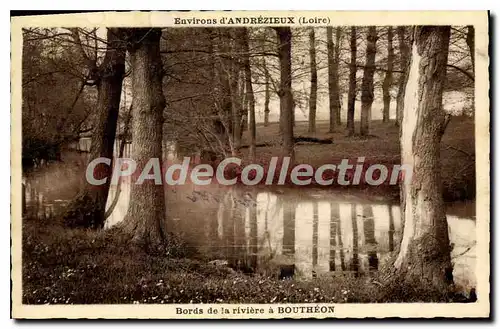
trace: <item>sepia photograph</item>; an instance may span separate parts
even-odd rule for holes
[[[488,12],[212,12],[109,12],[11,17],[12,49],[12,187],[11,212],[12,256],[12,305],[14,318],[231,318],[490,317],[490,136]]]

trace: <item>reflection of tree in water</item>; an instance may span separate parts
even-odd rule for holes
[[[233,258],[234,256],[232,268],[245,272],[252,271],[249,267],[248,262],[246,250],[245,227],[245,219],[246,209],[244,201],[247,196],[240,193],[235,189],[232,189],[233,207],[232,216],[234,225],[233,232],[234,237],[233,242]]]
[[[315,277],[317,276],[317,270],[316,268],[318,264],[318,219],[319,221],[318,214],[318,204],[317,202],[313,202],[313,227],[312,236],[313,244],[312,242],[313,247],[312,252],[312,276]]]
[[[388,233],[389,249],[390,252],[394,251],[394,234],[395,232],[394,219],[392,211],[392,207],[389,205],[388,204],[389,218],[389,229]]]
[[[373,211],[371,205],[363,205],[363,218],[364,222],[363,224],[365,240],[366,245],[368,257],[369,267],[369,271],[376,271],[378,268],[377,243],[375,237],[375,229]]]
[[[352,255],[350,270],[354,272],[356,276],[358,275],[359,271],[359,256],[358,235],[358,231],[356,213],[356,206],[355,204],[351,204],[351,217],[353,236],[353,257]]]
[[[237,270],[250,273],[268,269],[275,271],[278,264],[278,278],[293,278],[296,273],[296,232],[300,227],[301,223],[296,219],[297,203],[295,199],[281,195],[259,194],[255,192],[244,192],[240,189],[229,189],[222,199],[219,211],[219,232],[220,240],[213,239],[223,247],[224,257],[228,261],[228,265]],[[356,204],[347,204],[347,215],[350,211],[353,243],[348,252],[352,252],[352,256],[346,256],[344,246],[345,239],[342,235],[342,221],[341,212],[344,204],[333,201],[330,202],[330,217],[324,219],[329,220],[329,231],[321,231],[323,217],[319,216],[324,209],[315,200],[308,211],[312,219],[312,233],[309,238],[308,245],[313,246],[306,257],[312,266],[312,276],[316,277],[321,273],[323,265],[327,265],[328,271],[349,271],[358,276],[362,268],[360,253],[367,254],[369,272],[377,271],[379,266],[378,245],[375,236],[375,226],[374,209],[368,204],[362,206],[358,213]],[[391,212],[383,220],[389,220],[389,249],[394,250],[394,219]],[[272,223],[282,226],[282,239],[276,246],[272,243],[276,233]],[[321,255],[324,251],[329,252],[328,265],[322,263]],[[216,227],[206,227],[211,233],[215,237]],[[323,245],[323,237],[329,239],[329,244]],[[360,233],[363,237],[364,244],[360,247]],[[363,222],[357,222],[362,217]],[[323,250],[327,245],[329,249]]]
[[[295,251],[295,216],[296,204],[293,202],[282,202],[283,206],[283,249],[282,254],[285,256],[290,256],[286,258],[294,259]],[[295,272],[295,264],[289,265],[283,265],[280,270],[280,279],[288,278],[292,278]]]
[[[335,271],[335,263],[337,243],[336,244],[337,232],[337,228],[339,217],[339,208],[338,203],[330,202],[330,244],[329,267],[329,271]]]
[[[229,266],[234,266],[236,261],[234,253],[234,222],[233,217],[234,219],[235,204],[234,200],[233,189],[230,189],[224,196],[221,203],[221,208],[219,213],[222,229],[222,237],[221,237],[223,248],[224,255],[228,261]]]
[[[257,231],[257,208],[256,193],[250,193],[251,201],[249,208],[249,224],[250,228],[249,249],[249,259],[250,257],[249,265],[251,269],[255,272],[257,265],[258,244]],[[266,219],[266,227],[267,225],[267,211],[265,215],[266,216],[265,221]],[[267,226],[266,229],[267,231]]]
[[[336,251],[338,247],[340,259],[340,267],[341,271],[346,271],[345,262],[345,257],[344,253],[342,236],[340,216],[339,204],[335,202],[330,202],[330,252],[329,271],[336,271]]]

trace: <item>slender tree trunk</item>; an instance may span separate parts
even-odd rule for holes
[[[339,83],[340,56],[340,47],[342,35],[342,29],[339,25],[336,29],[336,34],[334,58],[334,90],[336,90],[336,96],[334,99],[334,103],[336,111],[335,112],[336,119],[336,123],[339,127],[341,124],[341,93]]]
[[[240,135],[242,135],[243,131],[247,131],[249,128],[249,112],[247,95],[245,70],[243,69],[241,73],[241,79],[240,86],[239,91],[240,89],[240,94],[239,98],[241,101],[241,115],[240,113],[241,121],[241,126]],[[245,59],[243,57],[243,64],[244,66],[244,61]],[[243,42],[243,38],[241,41]]]
[[[333,31],[333,27],[329,26],[326,28],[327,36],[327,48],[328,70],[328,80],[329,102],[329,131],[330,133],[334,132],[335,128],[336,120],[334,104],[335,100],[334,99],[335,94],[334,85],[334,54]]]
[[[242,38],[243,46],[243,51],[245,54],[243,62],[244,66],[245,74],[245,80],[246,98],[248,106],[249,118],[250,145],[249,150],[251,160],[254,161],[255,160],[256,146],[256,133],[255,110],[255,100],[253,90],[252,82],[251,67],[249,53],[249,45],[248,28],[243,28]]]
[[[357,72],[356,63],[357,43],[356,34],[356,26],[351,26],[350,41],[351,56],[349,72],[349,83],[348,98],[347,119],[347,123],[348,135],[351,136],[355,134],[354,127],[355,108],[356,94],[356,70]]]
[[[340,99],[339,80],[338,73],[339,65],[340,47],[341,27],[336,27],[336,40],[334,45],[333,40],[333,27],[327,27],[327,46],[328,68],[328,79],[329,101],[329,133],[334,132],[335,125],[341,125],[340,116],[341,108]]]
[[[93,131],[89,162],[101,157],[111,159],[113,158],[113,149],[115,140],[121,93],[125,69],[125,49],[123,41],[119,37],[121,30],[116,28],[108,28],[107,35],[107,50],[103,61],[98,70],[97,78],[98,96],[96,110],[97,117]],[[66,223],[71,226],[79,226],[97,228],[102,228],[105,221],[105,209],[110,185],[111,171],[112,167],[104,164],[98,164],[94,171],[94,178],[99,179],[108,178],[105,184],[98,186],[87,184],[84,190],[74,201],[69,204],[65,217]]]
[[[450,26],[425,26],[415,28],[408,79],[405,95],[405,106],[402,120],[401,139],[401,163],[413,166],[412,180],[405,180],[402,186],[404,195],[401,204],[404,222],[403,238],[395,266],[402,278],[411,281],[418,280],[441,291],[453,281],[448,228],[442,194],[440,155],[440,141],[444,131],[445,115],[442,105],[442,97],[446,76],[446,68],[450,35]]]
[[[269,71],[268,71],[265,58],[263,60],[263,66],[265,78],[265,91],[264,112],[264,125],[266,128],[269,124],[269,114],[270,110],[269,106],[270,100],[270,80]]]
[[[474,74],[475,70],[475,30],[473,25],[471,25],[467,27],[467,31],[466,42],[468,46],[470,53],[472,65],[472,70]]]
[[[280,109],[282,120],[282,133],[283,155],[288,156],[293,159],[294,153],[293,119],[292,113],[293,109],[293,99],[291,90],[292,86],[291,61],[291,29],[288,27],[278,27],[276,29],[278,41],[278,52],[280,64],[280,88],[279,92],[280,102]]]
[[[389,25],[387,35],[388,45],[387,69],[383,83],[383,100],[384,104],[383,113],[383,122],[390,122],[390,109],[391,99],[390,90],[393,82],[392,75],[394,57],[393,44],[393,27]]]
[[[141,172],[149,160],[153,158],[161,159],[162,155],[163,120],[163,111],[165,107],[165,99],[162,88],[163,70],[160,49],[161,28],[139,28],[130,30],[130,41],[131,45],[129,49],[133,71],[132,79],[133,97],[132,152],[130,157],[137,162],[137,172]],[[162,184],[156,185],[154,180],[148,179],[140,184],[132,184],[128,211],[123,222],[119,224],[119,229],[125,234],[131,237],[132,242],[140,245],[151,251],[160,251],[166,239],[165,220],[165,201],[164,188]]]
[[[409,55],[409,48],[406,39],[406,27],[402,26],[398,26],[396,30],[397,32],[399,45],[400,55],[400,71],[402,71],[399,78],[398,83],[397,105],[396,112],[396,120],[395,122],[396,126],[400,126],[403,108],[404,107],[405,89],[406,82],[407,78],[408,67]]]
[[[374,96],[374,86],[373,84],[375,68],[376,45],[377,37],[377,31],[375,25],[368,28],[367,40],[366,57],[362,84],[361,99],[362,102],[361,107],[361,112],[360,133],[363,137],[369,135],[371,116],[371,112]]]
[[[309,54],[310,52],[310,65],[311,73],[310,84],[309,111],[309,123],[308,132],[312,133],[316,132],[316,119],[317,97],[317,84],[318,80],[317,73],[316,54],[315,33],[314,28],[311,28],[309,33],[310,45]]]
[[[237,57],[237,53],[242,49],[234,43],[231,51],[230,76],[230,88],[231,98],[232,108],[231,106],[232,114],[232,144],[231,151],[233,156],[237,156],[239,152],[241,143],[242,127],[241,123],[242,119],[242,101],[240,98],[239,86],[240,64],[239,58]],[[230,33],[235,39],[239,37],[238,33]]]

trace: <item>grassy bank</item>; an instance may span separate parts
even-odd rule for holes
[[[308,281],[280,280],[276,277],[259,275],[245,275],[224,266],[213,265],[194,251],[172,237],[166,255],[150,255],[123,242],[113,231],[97,232],[66,228],[54,221],[44,222],[29,219],[24,221],[23,230],[23,302],[30,304],[146,303],[283,303],[314,302],[351,303],[386,302],[445,302],[462,297],[428,290],[425,285],[401,286],[396,282],[381,284],[377,275],[357,277],[348,275],[323,277]]]

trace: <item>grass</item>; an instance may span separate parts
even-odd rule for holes
[[[178,240],[172,239],[166,255],[152,255],[131,247],[112,231],[102,232],[65,228],[56,221],[28,220],[23,222],[23,303],[29,304],[162,303],[302,303],[313,302],[352,303],[401,302],[446,302],[456,297],[426,289],[425,285],[419,284],[402,286],[395,281],[384,285],[379,282],[378,274],[358,277],[349,274],[337,276],[322,277],[308,281],[280,280],[276,277],[256,274],[249,276],[226,267],[213,265],[194,251],[187,248]]]

